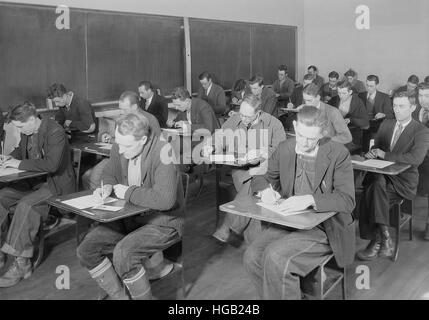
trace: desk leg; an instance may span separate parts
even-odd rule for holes
[[[219,217],[220,211],[219,212],[220,200],[220,186],[221,166],[215,164],[215,168],[216,186],[216,219],[215,230],[217,229],[219,221]]]
[[[76,184],[75,188],[77,189],[74,191],[78,192],[79,190],[80,181],[80,177],[81,159],[82,151],[80,150],[76,150],[77,158],[77,163]]]

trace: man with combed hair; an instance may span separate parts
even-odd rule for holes
[[[337,212],[336,214],[311,230],[302,230],[283,227],[275,224],[263,222],[261,230],[247,248],[244,254],[244,265],[261,299],[301,299],[300,278],[305,277],[325,260],[327,255],[333,253],[339,266],[344,267],[353,262],[355,249],[355,226],[353,222],[352,211],[355,205],[355,195],[352,164],[349,153],[343,145],[333,141],[328,137],[324,137],[323,131],[326,124],[326,119],[320,110],[312,106],[304,106],[298,113],[298,119],[294,123],[296,139],[288,139],[280,144],[269,160],[267,173],[263,176],[254,177],[251,190],[261,197],[262,202],[270,204],[279,203],[280,208],[296,211],[312,208],[317,212]]]
[[[358,76],[357,72],[352,69],[347,70],[344,75],[346,80],[350,83],[354,92],[358,94],[366,91],[366,89],[364,84],[362,81],[358,80]]]
[[[198,98],[207,101],[210,106],[212,107],[215,114],[219,117],[225,113],[227,109],[226,104],[226,99],[225,92],[223,88],[217,84],[213,82],[211,74],[205,71],[199,75],[199,79],[201,86],[198,91]]]
[[[139,94],[141,98],[139,106],[143,110],[153,115],[158,121],[160,128],[166,128],[166,123],[168,119],[168,104],[165,98],[158,94],[152,83],[148,81],[141,81],[138,86]]]
[[[72,141],[94,141],[98,133],[98,123],[93,109],[89,102],[79,97],[72,91],[68,91],[63,84],[55,83],[48,88],[48,98],[52,99],[55,104],[59,109],[55,115],[55,120],[67,130],[71,135]]]
[[[254,95],[246,95],[241,103],[239,112],[235,114],[226,121],[220,130],[216,132],[214,136],[203,149],[204,156],[207,157],[214,152],[216,154],[220,154],[224,151],[243,151],[250,157],[258,155],[263,159],[256,161],[255,165],[260,164],[249,168],[233,169],[231,173],[236,191],[247,195],[250,191],[250,185],[251,177],[265,173],[268,164],[267,160],[276,149],[279,143],[286,139],[285,131],[280,121],[261,109],[261,101]],[[217,239],[222,242],[227,242],[230,233],[230,229],[234,230],[234,221],[238,216],[227,215],[224,222],[213,235]]]
[[[315,107],[321,110],[322,115],[327,119],[326,134],[331,137],[332,140],[344,144],[350,143],[352,140],[352,136],[343,117],[338,109],[332,106],[326,104],[320,101],[319,87],[313,83],[311,83],[304,88],[303,93],[303,100],[305,105],[310,105]]]
[[[136,113],[142,114],[149,121],[150,137],[154,139],[160,136],[161,132],[160,126],[156,117],[150,113],[144,110],[139,105],[138,93],[131,91],[124,91],[119,98],[119,108],[123,114]],[[108,162],[108,159],[104,159],[96,165],[85,172],[82,177],[82,182],[84,189],[94,190],[100,186],[103,171]],[[101,142],[106,143],[113,143],[115,138],[114,127],[109,130],[112,132],[103,132],[101,135]]]
[[[295,87],[295,83],[292,79],[288,77],[288,70],[286,65],[280,65],[278,68],[278,78],[274,81],[273,85],[273,89],[276,94],[277,99],[279,102],[281,106],[285,106],[290,100],[290,98],[293,92]]]
[[[324,78],[319,75],[319,71],[317,67],[313,65],[312,65],[308,67],[307,72],[315,77],[313,82],[320,88],[322,87],[324,83]]]
[[[422,124],[412,118],[412,114],[416,107],[415,97],[413,93],[403,91],[395,94],[393,101],[393,107],[396,119],[386,119],[381,125],[377,133],[373,147],[364,157],[371,159],[379,159],[411,165],[411,167],[403,172],[394,176],[372,173],[367,173],[363,182],[364,192],[364,199],[361,203],[359,218],[359,229],[361,238],[371,240],[367,248],[357,253],[358,258],[362,260],[372,260],[378,257],[391,257],[394,253],[394,248],[389,232],[390,220],[389,213],[392,203],[401,199],[413,199],[416,194],[418,183],[418,166],[423,162],[429,147],[429,130]]]
[[[48,118],[38,118],[35,106],[28,102],[12,107],[9,113],[9,120],[21,132],[21,138],[18,147],[10,154],[12,158],[4,162],[2,166],[28,171],[47,173],[47,180],[43,177],[24,180],[11,185],[0,190],[0,239],[2,245],[0,255],[0,269],[5,261],[5,254],[14,257],[14,261],[6,272],[0,278],[0,288],[13,286],[23,279],[31,276],[32,271],[31,260],[33,256],[35,242],[41,222],[47,219],[49,208],[46,200],[52,197],[73,193],[75,189],[75,174],[71,163],[70,150],[65,131],[58,123]],[[10,208],[16,206],[7,234],[2,234],[5,230]]]
[[[150,270],[144,266],[153,256],[161,254],[163,250],[176,242],[182,234],[183,224],[182,212],[177,211],[178,202],[183,201],[183,191],[177,181],[178,177],[174,164],[165,164],[161,159],[161,151],[166,143],[158,139],[151,139],[149,135],[149,122],[143,115],[136,113],[129,113],[117,121],[115,136],[115,143],[112,148],[109,161],[103,172],[103,191],[100,187],[94,191],[94,195],[102,199],[110,196],[113,192],[117,198],[123,199],[128,203],[152,209],[154,213],[135,216],[106,224],[101,224],[87,234],[77,249],[77,255],[82,265],[87,268],[92,278],[96,280],[99,286],[113,299],[129,299],[124,287],[124,283],[132,299],[151,299],[151,290],[149,282],[151,278]],[[160,276],[164,276],[172,270],[172,264],[165,264],[161,267]],[[113,253],[113,265],[108,257]]]
[[[260,76],[253,76],[249,81],[249,86],[250,92],[247,93],[251,93],[257,96],[261,100],[262,106],[262,110],[267,113],[277,118],[278,112],[276,105],[277,101],[275,92],[269,88],[264,85],[264,79]]]
[[[333,71],[329,73],[328,78],[328,82],[324,84],[321,88],[321,97],[323,102],[333,105],[330,102],[331,99],[337,96],[338,96],[337,85],[339,78],[339,74],[335,71]]]

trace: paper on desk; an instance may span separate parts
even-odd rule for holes
[[[311,210],[291,211],[286,211],[282,209],[281,205],[284,200],[285,199],[281,199],[278,204],[268,204],[261,202],[256,203],[257,205],[274,212],[278,214],[280,214],[284,216],[288,216],[300,214],[310,212],[314,212]]]
[[[105,143],[99,142],[100,143],[96,143],[94,144],[100,147],[100,149],[111,150],[111,149],[113,145],[114,144],[109,143]]]
[[[352,160],[352,163],[358,165],[367,167],[371,168],[382,169],[391,165],[395,163],[394,162],[386,161],[385,160],[369,159],[370,160],[360,161]]]
[[[24,170],[20,170],[15,168],[0,168],[0,176],[6,176],[19,173],[22,172],[24,172]]]
[[[99,206],[92,207],[92,209],[108,211],[115,212],[120,210],[123,209],[123,206],[111,206],[101,205],[97,205]]]
[[[210,155],[210,162],[234,162],[235,160],[235,159],[234,155],[230,154],[217,154],[213,155]]]
[[[64,201],[62,203],[73,207],[79,209],[85,209],[90,208],[101,205],[100,200],[101,199],[94,195],[86,195],[88,196],[84,196]],[[115,201],[117,201],[117,199],[109,197],[104,200],[104,204],[111,203]]]

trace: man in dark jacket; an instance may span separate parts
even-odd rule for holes
[[[79,97],[73,91],[68,91],[63,84],[55,83],[48,88],[48,97],[52,99],[56,107],[59,107],[59,111],[55,115],[55,120],[64,127],[66,131],[70,134],[72,143],[80,141],[87,142],[96,140],[98,132],[98,123],[93,109],[89,102]]]
[[[201,99],[206,101],[212,108],[218,118],[222,116],[227,110],[226,103],[226,98],[224,89],[219,85],[213,82],[211,74],[205,71],[199,75],[199,79],[201,86],[198,91],[198,95],[197,97]]]
[[[141,81],[138,86],[138,90],[141,98],[140,103],[140,108],[151,114],[155,116],[158,121],[161,128],[167,128],[166,123],[168,119],[168,104],[165,98],[159,95],[158,95],[151,82],[147,81]]]
[[[355,204],[355,196],[352,165],[349,153],[343,145],[322,136],[325,120],[318,108],[305,106],[298,112],[298,120],[294,123],[296,138],[282,142],[269,160],[268,171],[265,176],[254,177],[251,191],[259,193],[263,202],[275,204],[280,198],[287,198],[280,205],[286,210],[302,210],[312,207],[318,212],[334,211],[338,213],[311,230],[300,230],[284,228],[276,225],[265,225],[244,253],[244,264],[259,294],[262,299],[301,299],[300,278],[307,275],[333,251],[338,265],[345,266],[353,262],[355,245],[355,228],[351,214]]]
[[[10,207],[17,205],[4,243],[1,248],[0,265],[4,262],[4,253],[14,256],[15,261],[5,274],[0,279],[0,287],[9,287],[18,283],[21,279],[29,277],[32,271],[30,259],[33,255],[33,246],[41,221],[48,216],[48,206],[45,201],[50,197],[75,192],[75,176],[71,161],[70,150],[64,129],[52,119],[41,119],[37,117],[36,108],[29,102],[16,106],[10,111],[9,118],[14,126],[21,132],[21,139],[18,147],[11,153],[12,159],[6,161],[3,166],[22,170],[47,173],[47,182],[36,178],[0,190],[0,225],[6,222]]]

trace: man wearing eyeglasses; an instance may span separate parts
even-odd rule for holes
[[[311,207],[317,212],[326,212],[333,211],[338,213],[311,230],[301,230],[283,227],[273,224],[262,223],[261,233],[255,235],[244,255],[244,265],[252,280],[261,299],[301,299],[300,278],[308,275],[332,252],[339,266],[344,267],[353,262],[355,245],[355,227],[351,213],[355,205],[355,193],[353,179],[353,169],[349,153],[345,147],[324,135],[326,123],[326,119],[321,110],[311,106],[305,106],[300,109],[294,124],[297,139],[289,139],[280,144],[269,160],[267,173],[263,176],[255,177],[252,182],[252,191],[260,194],[262,202],[273,204],[284,198],[280,206],[284,209],[303,210]]]
[[[233,152],[247,155],[247,159],[256,166],[245,167],[232,170],[232,177],[236,191],[245,194],[250,194],[250,181],[253,176],[265,174],[268,162],[266,160],[275,150],[281,141],[286,139],[285,131],[280,121],[271,115],[261,110],[261,102],[259,98],[253,94],[249,94],[244,97],[240,107],[240,111],[232,116],[223,124],[222,129],[216,132],[213,137],[202,149],[203,156],[208,157],[211,153],[219,154],[225,151]],[[231,229],[235,230],[233,226],[237,224],[241,225],[242,221],[234,221],[241,218],[237,216],[227,216],[224,222],[213,235],[218,240],[224,243],[228,241]]]

